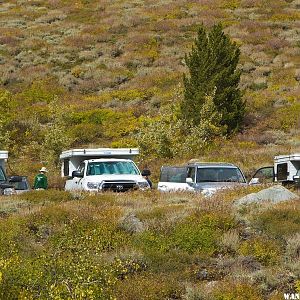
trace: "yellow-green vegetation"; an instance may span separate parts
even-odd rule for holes
[[[299,44],[299,4],[295,1],[224,0],[196,1],[181,0],[141,1],[42,0],[26,1],[7,0],[0,3],[0,150],[9,150],[9,173],[28,175],[31,182],[35,173],[44,165],[49,169],[49,187],[62,188],[64,183],[60,176],[58,157],[61,151],[70,148],[97,147],[140,147],[142,155],[139,159],[140,167],[151,168],[154,183],[158,182],[160,165],[183,164],[193,157],[203,161],[222,161],[236,163],[250,178],[256,168],[272,164],[275,155],[300,151],[299,88],[300,75]],[[0,299],[7,299],[225,299],[281,299],[284,291],[300,291],[299,240],[299,204],[295,202],[267,207],[255,206],[238,211],[232,207],[232,200],[257,191],[260,186],[224,192],[209,199],[203,199],[200,195],[144,193],[85,195],[52,190],[0,199]],[[224,119],[233,116],[215,110],[213,85],[201,97],[205,99],[199,126],[193,126],[179,119],[179,108],[184,96],[183,74],[188,72],[184,57],[190,52],[200,23],[209,31],[217,23],[224,25],[224,33],[239,46],[241,54],[237,69],[241,71],[240,89],[246,105],[240,131],[227,136]],[[227,93],[222,80],[225,76],[220,76],[219,91]]]
[[[240,214],[232,205],[233,200],[251,190],[237,190],[207,199],[200,195],[182,193],[162,194],[155,192],[116,194],[109,193],[93,195],[81,193],[75,194],[53,190],[32,192],[10,198],[4,197],[0,198],[1,215],[6,217],[0,219],[0,299],[171,299],[203,299],[264,299],[276,288],[279,293],[292,288],[298,289],[299,281],[290,279],[299,277],[299,261],[289,264],[285,257],[285,253],[289,248],[282,240],[285,235],[276,235],[252,218],[253,210]],[[257,213],[266,214],[270,211],[290,210],[294,206],[295,214],[299,214],[299,204],[294,202],[290,204],[281,204],[267,210],[259,205],[255,209]],[[258,272],[272,276],[272,289],[267,288]],[[236,252],[228,247],[228,239],[235,240]],[[281,215],[273,213],[272,222],[282,222]],[[238,270],[243,265],[244,279],[238,277]],[[299,217],[293,219],[295,226],[300,226]],[[282,270],[291,275],[282,280]],[[246,218],[250,220],[247,224],[242,220]],[[209,286],[211,279],[216,283]],[[223,243],[226,235],[227,246]],[[200,290],[190,287],[199,286]],[[274,263],[279,267],[274,269]],[[232,238],[233,234],[238,238]]]
[[[298,7],[295,1],[259,1],[221,0],[192,2],[185,0],[155,2],[147,0],[141,5],[134,0],[96,3],[92,1],[46,1],[42,0],[21,2],[9,0],[0,4],[1,14],[4,22],[0,32],[0,90],[1,114],[0,121],[0,148],[10,150],[10,162],[13,172],[26,171],[32,176],[38,165],[45,164],[57,174],[57,155],[63,149],[71,147],[108,146],[139,146],[144,154],[143,163],[156,168],[155,159],[169,159],[169,163],[183,162],[195,156],[210,160],[233,160],[246,168],[246,173],[251,173],[258,151],[262,154],[256,164],[271,162],[273,154],[295,151],[299,149],[299,43],[297,33]],[[220,138],[228,129],[222,127],[232,116],[220,108],[228,107],[220,100],[218,114],[203,121],[207,125],[191,130],[183,130],[177,123],[178,111],[184,95],[183,74],[189,74],[184,57],[190,53],[199,25],[203,24],[208,33],[218,22],[224,26],[224,33],[239,45],[241,54],[237,69],[242,71],[239,88],[246,103],[246,114],[241,123],[242,134],[235,137]],[[175,118],[174,122],[160,122],[161,116],[170,115]],[[217,94],[227,92],[221,79]],[[240,143],[251,143],[256,146],[249,148],[236,147]],[[210,111],[203,112],[210,115],[215,107],[210,107]],[[208,88],[210,98],[214,86]],[[246,150],[249,162],[244,161]],[[55,143],[49,140],[54,135]],[[149,141],[154,141],[151,149]],[[19,160],[21,152],[24,159]]]

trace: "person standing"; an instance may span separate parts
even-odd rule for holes
[[[37,190],[44,190],[48,188],[48,182],[46,174],[48,172],[46,168],[44,167],[42,167],[39,171],[40,173],[36,175],[34,182],[34,189]]]

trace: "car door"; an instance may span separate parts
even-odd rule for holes
[[[186,184],[187,169],[184,165],[184,167],[170,166],[164,166],[161,168],[160,179],[160,180],[158,184],[158,190],[163,191],[176,191],[185,190],[189,187],[187,183]]]
[[[272,166],[267,166],[269,167],[264,167],[257,170],[254,175],[251,179],[249,183],[249,185],[260,184],[265,184],[274,182],[275,176],[274,167]]]
[[[85,178],[75,176],[70,179],[67,180],[65,186],[65,190],[82,190],[83,188],[83,179]],[[85,174],[85,164],[86,163],[82,162],[77,169],[76,172],[78,172],[82,174]]]

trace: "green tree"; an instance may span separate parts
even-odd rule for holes
[[[221,125],[227,128],[226,133],[230,134],[236,131],[240,128],[245,112],[245,102],[243,101],[241,92],[238,86],[240,79],[240,71],[236,69],[239,59],[240,51],[236,43],[231,41],[228,35],[225,35],[221,24],[213,26],[208,33],[202,24],[199,28],[198,34],[191,52],[185,58],[185,62],[189,69],[189,76],[184,75],[184,98],[180,106],[180,112],[181,118],[192,122],[193,125],[197,126],[202,122],[201,115],[202,108],[208,96],[214,93],[214,102],[216,109],[222,116]]]

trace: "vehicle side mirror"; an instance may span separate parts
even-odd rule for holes
[[[294,176],[293,177],[294,182],[295,181],[299,181],[300,179],[300,175],[296,175]]]
[[[189,184],[193,184],[194,183],[193,179],[188,177],[187,179],[186,177],[186,183]]]
[[[9,182],[22,182],[23,180],[22,181],[22,176],[10,176],[8,179]]]
[[[260,183],[259,178],[252,178],[249,183],[249,185],[261,184]]]
[[[83,178],[84,177],[83,173],[82,173],[78,171],[73,171],[72,174],[72,178],[76,177]]]
[[[142,172],[142,176],[150,176],[151,175],[151,171],[148,169],[144,169]]]

